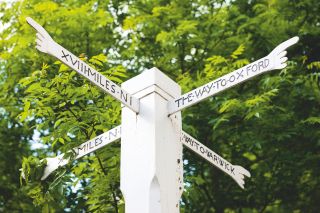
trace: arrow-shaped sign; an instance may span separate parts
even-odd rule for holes
[[[181,139],[183,144],[196,153],[224,172],[226,173],[233,178],[242,189],[244,189],[244,176],[251,177],[250,172],[243,168],[243,167],[236,165],[234,165],[229,162],[201,143],[185,132],[182,131]]]
[[[228,174],[238,183],[241,188],[243,188],[244,182],[244,175],[250,177],[250,173],[245,169],[241,166],[233,165],[214,152],[183,131],[181,135],[182,143],[190,149],[198,154],[223,171]],[[74,159],[80,158],[117,140],[121,138],[121,127],[120,125],[76,147],[72,150],[76,155]],[[41,179],[42,180],[46,179],[50,174],[60,167],[64,166],[70,162],[70,159],[65,159],[63,153],[53,158],[46,158],[47,162],[47,166],[45,168],[44,173]]]
[[[253,77],[268,71],[285,68],[287,65],[286,49],[291,46],[298,42],[299,38],[298,37],[294,37],[277,46],[269,55],[254,62],[230,73],[223,76],[202,86],[195,89],[169,102],[168,107],[169,114],[172,114],[183,109],[187,107],[195,104],[218,93],[236,85]]]
[[[77,159],[82,157],[115,141],[121,137],[121,127],[120,125],[116,127],[80,145],[74,148],[73,148],[72,152],[75,153],[75,159]],[[60,167],[64,166],[64,165],[68,164],[70,159],[66,158],[64,158],[64,154],[61,154],[53,158],[46,158],[47,162],[47,166],[45,167],[43,177],[42,175],[41,180],[43,180],[47,178],[51,173]]]
[[[106,92],[137,113],[139,112],[139,101],[135,98],[129,94],[116,84],[85,63],[73,54],[60,45],[54,41],[44,28],[32,19],[33,18],[28,17],[27,20],[28,24],[32,26],[37,32],[36,37],[37,35],[36,41],[37,45],[36,48],[40,51],[51,55],[55,57],[74,70],[92,82]]]

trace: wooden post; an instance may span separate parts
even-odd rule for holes
[[[181,130],[181,113],[177,112],[168,117],[168,101],[180,96],[181,92],[180,86],[156,68],[152,68],[133,78],[123,83],[122,88],[141,101],[139,115],[127,107],[123,106],[122,111],[122,125],[121,148],[121,190],[125,200],[125,213],[172,213],[179,212],[179,202],[183,189],[183,173],[182,144],[180,140]]]

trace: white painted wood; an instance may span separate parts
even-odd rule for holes
[[[114,128],[78,146],[74,148],[69,152],[73,152],[75,155],[75,159],[78,159],[84,156],[113,142],[121,138],[121,126],[118,126]],[[42,175],[41,180],[43,180],[47,178],[50,174],[60,167],[64,166],[69,163],[70,159],[66,158],[64,158],[64,154],[61,154],[53,158],[46,158],[47,162],[47,166],[45,167],[43,177]]]
[[[26,20],[37,32],[37,37],[36,41],[37,45],[36,48],[40,51],[51,55],[55,57],[62,62],[86,78],[101,89],[109,94],[132,110],[137,113],[139,112],[139,102],[133,97],[119,86],[115,83],[110,80],[80,59],[60,45],[54,41],[44,28],[32,19],[29,16]]]
[[[140,100],[140,110],[138,115],[126,107],[122,107],[122,125],[121,148],[121,190],[125,200],[125,213],[174,213],[179,212],[179,202],[183,189],[182,143],[180,142],[181,126],[181,116],[180,112],[174,114],[168,118],[167,105],[169,101],[181,94],[180,87],[173,81],[154,67],[133,78],[124,83],[122,86],[135,97]]]
[[[193,90],[169,102],[168,106],[169,110],[169,114],[171,114],[193,105],[216,94],[234,86],[249,79],[253,77],[261,74],[268,71],[285,68],[287,65],[286,49],[291,46],[298,42],[299,38],[298,37],[294,37],[277,46],[269,55],[252,63],[232,72]]]
[[[244,176],[251,177],[250,172],[240,166],[232,164],[210,149],[188,134],[186,132],[182,131],[181,138],[182,143],[188,148],[196,153],[227,174],[232,177],[241,188],[244,189]]]

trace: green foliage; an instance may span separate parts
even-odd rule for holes
[[[40,180],[43,175],[45,166],[46,166],[47,162],[45,159],[41,160],[33,156],[27,158],[23,158],[21,171],[20,182],[22,186],[22,189],[26,192],[29,197],[33,199],[33,203],[36,207],[41,206],[41,212],[55,212],[60,209],[62,209],[65,203],[65,199],[61,199],[64,195],[63,193],[65,185],[70,183],[69,177],[65,175],[66,173],[66,169],[60,169],[54,172],[50,177],[45,180]]]
[[[100,91],[86,80],[82,78],[59,62],[55,62],[52,66],[42,66],[42,70],[37,70],[32,73],[30,77],[22,78],[19,83],[26,94],[23,99],[24,105],[24,110],[18,117],[22,120],[32,120],[30,119],[42,120],[34,126],[40,132],[44,130],[47,131],[42,138],[43,142],[51,144],[52,150],[58,150],[65,152],[118,124],[120,113],[120,104]],[[81,181],[90,180],[87,187],[91,192],[90,196],[83,196],[87,201],[88,210],[92,212],[104,210],[109,211],[116,205],[120,209],[121,204],[117,200],[121,191],[116,187],[119,181],[119,173],[118,169],[110,169],[110,175],[101,175],[101,170],[104,170],[104,164],[113,162],[114,167],[119,167],[119,160],[114,149],[103,155],[103,162],[92,162],[93,157],[88,157],[89,162],[81,163],[70,170],[77,176],[77,182]],[[61,188],[66,180],[62,178],[65,172],[58,175],[56,174],[53,180],[45,181],[45,185],[35,184],[33,188],[28,193],[34,200],[35,204],[40,205],[45,208],[48,201],[57,201],[51,195],[53,191],[60,187]],[[106,68],[107,59],[102,53],[85,61],[115,82],[120,83],[127,77],[126,70],[121,65],[110,68]],[[107,183],[109,183],[109,188],[101,187]],[[92,169],[87,169],[89,164]]]
[[[47,189],[42,185],[41,180],[46,164],[46,160],[42,161],[35,157],[31,156],[32,157],[25,158],[23,159],[22,164],[21,175],[20,180],[21,184],[25,183],[29,187],[28,195],[32,198],[34,203],[36,206],[47,203],[52,200],[52,198],[48,192],[48,189]]]
[[[40,181],[41,178],[43,174],[45,166],[46,166],[47,162],[46,160],[40,161],[38,158],[31,156],[27,158],[23,158],[22,165],[21,175],[20,179],[21,185],[24,178],[26,184],[27,183],[32,182],[36,181],[36,182]]]
[[[29,197],[33,199],[33,205],[39,209],[41,205],[41,212],[51,212],[62,211],[65,205],[66,201],[64,198],[64,194],[66,185],[70,185],[70,180],[68,176],[66,176],[66,169],[60,169],[53,173],[50,177],[43,181],[40,180],[43,174],[44,168],[46,164],[46,160],[39,160],[38,158],[31,156],[23,159],[20,179],[21,187],[20,192],[26,193]],[[25,210],[30,212],[31,208],[30,207]]]

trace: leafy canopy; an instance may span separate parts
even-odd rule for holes
[[[8,27],[0,33],[0,100],[1,132],[0,169],[3,183],[0,187],[0,209],[5,211],[58,212],[65,211],[124,212],[124,201],[119,188],[119,142],[74,162],[64,169],[59,170],[46,181],[38,181],[45,162],[40,160],[66,151],[120,124],[120,104],[58,61],[35,50],[35,33],[25,22],[26,16],[31,16],[46,28],[55,40],[118,84],[148,68],[156,66],[180,84],[184,93],[245,65],[267,54],[279,43],[295,35],[301,36],[299,44],[288,51],[289,64],[286,69],[257,77],[183,111],[183,129],[225,158],[250,170],[252,177],[246,181],[246,190],[240,190],[232,180],[186,149],[184,153],[185,189],[181,202],[181,212],[317,212],[320,195],[319,182],[320,125],[319,108],[320,99],[319,76],[319,63],[320,38],[318,9],[320,3],[315,0],[291,1],[287,0],[221,1],[202,0],[196,1],[175,0],[169,1],[113,1],[77,1],[73,0],[59,1],[14,1],[10,7],[1,2],[1,20]],[[21,164],[28,177],[21,188],[18,173]],[[30,145],[38,133],[43,149],[31,149]]]

